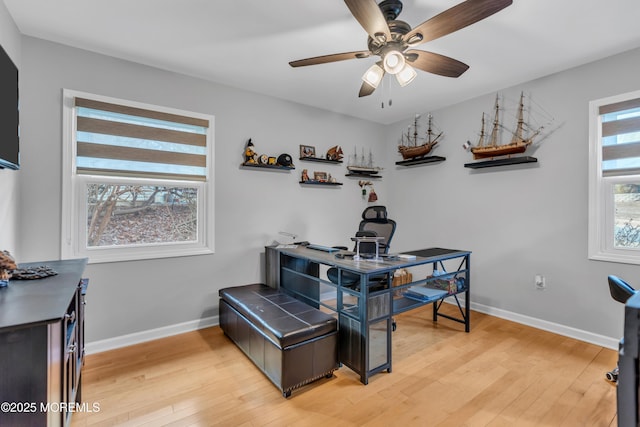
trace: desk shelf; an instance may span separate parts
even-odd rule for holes
[[[466,289],[459,292],[454,293],[450,294],[445,294],[444,296],[436,297],[431,299],[421,300],[410,298],[402,295],[394,296],[393,301],[393,314],[395,315],[421,307],[429,304],[436,303],[447,298],[456,296],[457,295],[466,293]]]

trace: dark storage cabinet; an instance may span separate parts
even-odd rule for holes
[[[56,261],[19,265],[23,267],[47,265],[59,274],[44,279],[20,281],[11,280],[8,287],[0,289],[0,401],[5,405],[0,412],[0,426],[70,426],[71,415],[81,402],[81,373],[84,357],[84,308],[88,280],[82,278],[87,259],[78,260]]]

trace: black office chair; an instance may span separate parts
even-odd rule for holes
[[[636,290],[623,280],[616,276],[610,275],[608,279],[609,288],[612,298],[618,302],[625,304],[628,299],[636,293]]]
[[[362,217],[356,237],[381,237],[382,240],[378,242],[378,249],[380,254],[387,254],[396,228],[396,222],[387,217],[387,211],[385,206],[370,206],[363,210]],[[360,276],[356,274],[344,271],[342,275],[342,286],[357,287],[360,281]],[[359,250],[361,256],[375,255],[376,251],[375,242],[361,242]],[[331,282],[338,284],[338,268],[330,268],[327,272],[327,276]],[[375,277],[373,280],[379,284],[387,277]],[[336,247],[346,251],[347,247]],[[354,247],[354,253],[357,248]]]
[[[628,299],[636,293],[636,290],[623,280],[618,277],[613,275],[609,275],[608,280],[609,288],[611,296],[615,301],[625,304]],[[610,371],[605,374],[607,380],[611,382],[617,382],[619,369],[617,366],[614,370]]]

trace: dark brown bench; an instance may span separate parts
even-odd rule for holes
[[[219,309],[220,327],[224,332],[282,392],[284,397],[289,397],[292,390],[323,377],[330,377],[339,366],[338,357],[338,341],[337,322],[335,318],[288,295],[262,284],[253,284],[244,286],[224,288],[219,291],[220,301]]]

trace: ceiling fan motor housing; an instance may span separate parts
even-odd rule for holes
[[[391,34],[391,40],[385,40],[384,35],[381,39],[368,37],[368,49],[375,55],[382,55],[387,50],[387,46],[392,46],[393,50],[404,51],[409,45],[403,40],[403,36],[408,33],[411,29],[410,25],[403,21],[397,20],[388,21],[389,30]]]
[[[387,21],[391,21],[396,19],[399,14],[401,13],[403,6],[402,2],[399,0],[384,0],[378,5],[384,16]]]

